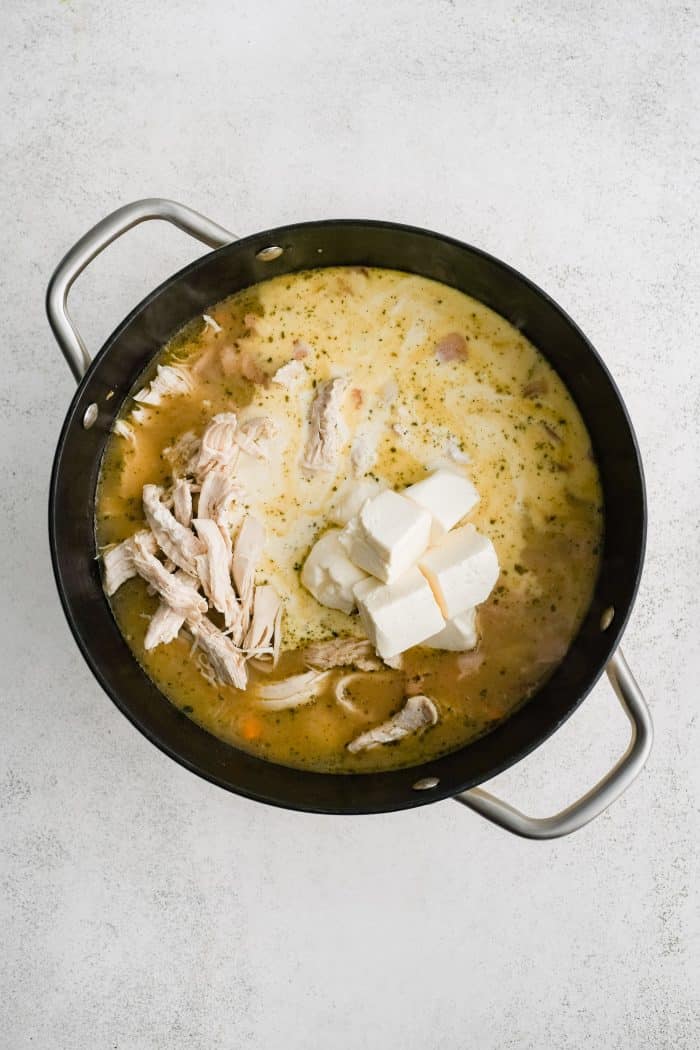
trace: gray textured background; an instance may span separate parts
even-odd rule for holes
[[[663,1047],[694,1050],[700,1042],[698,650],[700,543],[698,327],[698,6],[674,2],[408,3],[64,2],[4,0],[1,13],[2,384],[0,421],[3,639],[1,761],[0,1044],[4,1049],[163,1050],[228,1048],[458,1050]],[[647,570],[624,646],[654,710],[658,740],[645,774],[603,818],[569,840],[542,846],[514,840],[449,802],[405,814],[343,820],[279,812],[228,795],[185,772],[142,740],[103,695],[78,655],[59,608],[48,561],[45,515],[51,455],[74,385],[44,322],[42,298],[53,264],[85,229],[118,204],[146,195],[173,195],[242,234],[291,220],[335,216],[385,217],[446,231],[504,257],[549,290],[578,320],[611,365],[636,424],[649,479],[650,521]],[[560,806],[595,780],[624,746],[627,725],[605,683],[542,751],[498,780],[498,791],[539,813]],[[136,230],[99,260],[76,288],[73,311],[93,349],[143,293],[199,251],[183,234],[154,224]]]

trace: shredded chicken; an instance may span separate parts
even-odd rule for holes
[[[347,387],[346,379],[338,377],[325,381],[319,385],[311,409],[309,421],[310,430],[301,465],[309,470],[320,471],[331,471],[334,467],[342,444],[345,438],[345,428],[340,409]]]
[[[304,660],[307,666],[320,670],[351,666],[363,671],[374,671],[382,668],[382,662],[376,654],[370,642],[362,639],[348,638],[337,638],[308,646],[304,653]]]
[[[234,686],[239,689],[245,689],[247,682],[247,673],[244,656],[231,640],[206,617],[196,620],[187,619],[187,626],[197,646],[206,656],[214,678],[222,684]]]
[[[133,560],[136,571],[160,596],[164,602],[187,619],[195,620],[207,612],[207,601],[189,585],[184,584],[177,574],[170,573],[152,553],[150,543],[143,533],[137,533],[133,538]]]
[[[363,679],[363,673],[354,671],[340,677],[334,684],[334,695],[337,703],[349,714],[356,716],[361,716],[363,711],[351,700],[347,694],[347,688],[351,682],[358,678]]]
[[[175,611],[170,605],[162,601],[151,619],[145,636],[144,645],[145,650],[149,651],[161,644],[167,644],[176,638],[185,621],[185,616],[180,612]],[[182,584],[196,593],[199,585],[197,581],[179,569],[174,575]]]
[[[300,359],[294,358],[276,370],[272,378],[272,383],[284,386],[289,390],[304,378],[306,374],[306,370]]]
[[[170,467],[174,478],[176,478],[194,473],[194,469],[200,452],[200,440],[193,431],[186,431],[172,445],[164,449],[162,455]]]
[[[117,435],[122,437],[132,442],[135,442],[135,432],[133,426],[124,420],[122,419],[117,419],[112,426],[112,432]]]
[[[134,395],[134,399],[140,403],[158,406],[162,403],[163,397],[188,393],[193,389],[192,377],[182,368],[171,365],[159,365],[153,380]]]
[[[244,520],[237,536],[233,551],[232,574],[241,603],[245,622],[247,623],[252,605],[255,573],[265,542],[265,531],[263,526],[257,518],[249,514]]]
[[[134,562],[134,548],[135,536],[131,536],[103,553],[102,558],[104,573],[104,588],[107,595],[111,596],[129,579],[138,574]],[[145,547],[150,553],[155,555],[157,548],[155,540],[149,530],[142,530],[138,535]]]
[[[397,741],[408,735],[419,731],[437,723],[439,717],[437,707],[431,699],[423,695],[408,697],[403,708],[385,722],[360,735],[347,745],[347,750],[354,753]]]
[[[195,472],[199,480],[203,479],[207,472],[216,467],[229,467],[233,469],[238,459],[239,453],[239,446],[236,441],[237,417],[232,411],[214,416],[202,435],[199,454],[195,464]]]
[[[190,527],[192,520],[192,493],[190,484],[185,479],[178,479],[172,489],[173,512],[174,516],[179,523],[186,528]]]
[[[196,558],[204,552],[203,543],[188,529],[181,525],[162,501],[164,490],[158,485],[145,485],[143,491],[143,502],[144,514],[158,545],[166,556],[177,566],[193,576],[197,576]]]
[[[214,681],[245,688],[247,680],[246,659],[250,659],[267,672],[277,664],[281,643],[282,601],[273,586],[255,587],[255,575],[265,543],[265,529],[254,516],[245,516],[234,545],[232,534],[233,518],[242,513],[245,490],[235,479],[234,470],[242,451],[259,459],[268,459],[267,444],[278,431],[271,417],[254,417],[239,424],[235,413],[221,413],[211,420],[200,439],[189,430],[162,453],[172,472],[173,484],[170,490],[154,484],[145,485],[141,496],[148,528],[103,553],[105,589],[110,597],[128,579],[139,574],[148,585],[149,593],[159,595],[162,603],[150,621],[145,640],[146,650],[174,641],[183,625],[190,631],[200,652],[197,661],[204,676]],[[226,630],[220,630],[206,616],[210,605],[224,617]],[[197,515],[193,515],[193,496],[198,492]],[[312,671],[315,681],[321,673]]]
[[[211,330],[216,334],[220,333],[223,330],[222,327],[211,315],[204,313],[202,317],[205,323],[205,327],[209,328]]]
[[[265,445],[278,433],[277,425],[271,417],[254,417],[240,424],[235,436],[235,440],[241,449],[249,455],[264,461],[269,460],[269,452]]]
[[[223,468],[217,468],[208,472],[203,480],[199,496],[198,511],[198,518],[209,518],[217,522],[222,531],[228,532],[232,523],[231,507],[234,501],[244,499],[245,491],[240,485],[236,483],[230,471]]]
[[[277,681],[257,685],[256,692],[261,707],[267,710],[274,711],[287,709],[304,705],[316,699],[323,688],[330,672],[309,671]]]
[[[197,571],[205,593],[215,609],[224,616],[226,628],[240,623],[241,613],[231,581],[231,552],[218,525],[210,519],[197,518],[192,522],[204,547],[204,552],[195,558]]]
[[[377,456],[376,441],[374,444],[366,434],[358,434],[353,442],[350,456],[353,469],[353,473],[356,477],[360,477],[369,471],[375,463]]]
[[[250,654],[254,654],[257,658],[272,657],[274,663],[279,650],[278,643],[276,653],[274,642],[279,640],[282,610],[282,603],[276,590],[271,585],[262,585],[255,588],[252,617],[243,645],[244,649]]]

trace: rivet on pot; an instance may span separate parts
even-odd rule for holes
[[[439,778],[435,777],[426,777],[416,781],[411,787],[415,790],[428,790],[437,787],[439,784]]]
[[[84,429],[90,429],[96,421],[98,416],[98,407],[96,403],[91,403],[86,409],[83,418],[83,425]]]
[[[256,258],[263,262],[270,262],[278,258],[283,254],[284,250],[281,246],[270,246],[263,249],[256,253]]]
[[[601,631],[606,631],[610,626],[613,621],[615,614],[614,607],[611,606],[605,609],[601,617],[600,626]]]

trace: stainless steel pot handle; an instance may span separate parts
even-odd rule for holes
[[[631,740],[625,753],[608,774],[580,799],[554,816],[543,818],[530,817],[481,788],[474,788],[455,796],[456,800],[513,834],[530,839],[550,839],[564,836],[578,830],[599,815],[626,790],[641,771],[650,753],[653,737],[653,728],[649,709],[620,649],[609,660],[606,669],[609,680],[632,726]]]
[[[235,235],[197,212],[172,200],[156,197],[137,201],[117,209],[93,227],[67,252],[54,273],[48,286],[46,304],[48,319],[56,339],[75,378],[79,382],[90,364],[91,359],[84,342],[68,313],[67,297],[73,283],[87,265],[113,241],[139,223],[153,219],[166,220],[212,248],[217,248],[237,239]]]

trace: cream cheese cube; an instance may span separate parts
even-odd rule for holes
[[[438,543],[448,531],[470,512],[479,501],[479,494],[470,480],[457,472],[445,469],[438,469],[423,480],[412,485],[403,490],[404,495],[429,511],[433,520],[431,543]]]
[[[494,587],[500,572],[497,555],[491,541],[477,532],[473,525],[468,524],[447,534],[439,546],[430,549],[419,562],[419,568],[429,582],[444,617],[447,621],[486,600]]]
[[[359,513],[365,502],[378,494],[382,489],[380,482],[369,478],[353,481],[348,481],[341,489],[331,507],[329,517],[332,522],[340,526],[344,526]]]
[[[386,490],[364,503],[358,515],[350,521],[343,531],[340,540],[352,562],[385,582],[393,582],[415,563],[428,546],[432,523],[431,514],[411,500],[391,490]]]
[[[478,634],[476,624],[476,609],[470,608],[459,614],[445,624],[442,630],[426,640],[422,644],[427,647],[437,649],[458,652],[470,651],[476,648],[478,641]]]
[[[355,585],[354,592],[360,617],[370,640],[382,658],[390,658],[420,643],[436,634],[445,624],[428,582],[416,567],[412,567],[393,583],[387,584],[368,578]]]
[[[312,548],[304,564],[301,575],[301,581],[305,588],[323,605],[349,614],[354,610],[356,604],[353,587],[361,581],[367,579],[367,575],[350,561],[339,541],[340,529],[331,529],[322,536]]]

